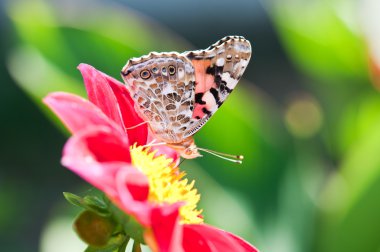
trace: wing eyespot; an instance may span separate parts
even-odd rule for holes
[[[174,75],[176,72],[176,68],[172,65],[171,64],[168,68],[169,72],[170,75]]]
[[[158,72],[158,68],[156,67],[154,67],[151,69],[152,73],[157,74]]]
[[[232,55],[228,54],[226,57],[226,61],[231,61],[232,59]]]
[[[149,79],[151,76],[150,72],[146,69],[142,70],[140,73],[140,77],[145,80]]]

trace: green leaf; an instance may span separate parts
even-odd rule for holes
[[[103,201],[103,199],[101,199],[96,196],[90,196],[88,195],[83,198],[83,204],[88,208],[86,209],[91,210],[103,216],[107,216],[110,214],[108,208],[108,204]]]
[[[66,200],[70,203],[76,206],[83,207],[84,207],[83,200],[81,197],[69,192],[63,192],[63,194]]]
[[[101,216],[107,217],[111,215],[111,214],[108,208],[109,206],[107,201],[107,203],[101,198],[95,195],[87,195],[83,198],[74,194],[68,192],[64,192],[63,194],[67,201],[72,204],[94,212]]]

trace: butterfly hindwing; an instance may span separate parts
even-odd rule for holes
[[[236,36],[229,36],[220,40],[205,50],[192,51],[183,53],[192,63],[195,73],[195,82],[194,109],[192,117],[197,122],[193,125],[193,129],[185,133],[185,137],[192,135],[204,125],[207,121],[217,110],[223,103],[228,96],[233,90],[240,79],[247,66],[251,56],[251,47],[249,42],[242,37]]]
[[[180,142],[184,139],[184,134],[191,124],[195,123],[192,117],[194,105],[195,81],[194,70],[189,60],[184,56],[174,53],[152,53],[147,56],[130,60],[122,71],[122,75],[135,102],[136,110],[145,121],[148,121],[151,129],[156,136],[167,143],[176,142]]]

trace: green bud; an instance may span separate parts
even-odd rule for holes
[[[95,212],[86,210],[79,215],[76,220],[74,224],[74,228],[76,232],[81,239],[92,247],[102,247],[106,246],[112,235],[116,226],[113,220],[109,218],[104,217],[97,214]]]

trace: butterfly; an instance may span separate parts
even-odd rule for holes
[[[145,56],[130,59],[121,71],[122,77],[135,103],[135,110],[143,120],[147,122],[152,133],[160,141],[173,148],[184,158],[191,159],[201,156],[198,150],[206,150],[195,146],[193,135],[200,130],[224,102],[233,90],[247,67],[251,56],[251,46],[248,40],[240,36],[227,36],[205,49],[180,53],[174,52],[152,52]],[[222,154],[217,152],[213,154]]]

